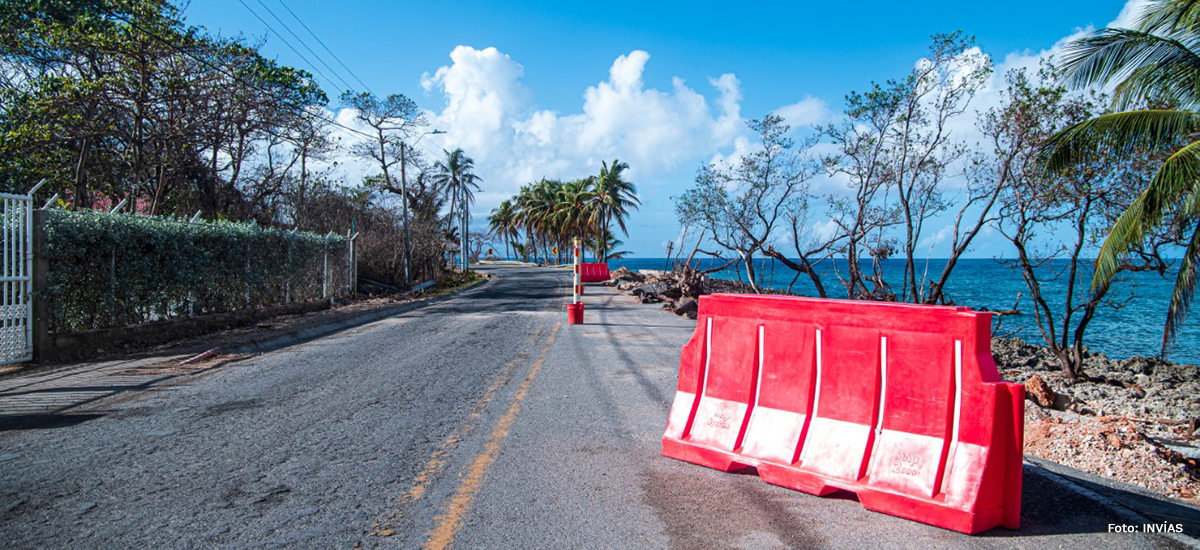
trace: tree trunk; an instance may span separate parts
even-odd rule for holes
[[[82,141],[76,168],[74,191],[74,202],[76,208],[90,209],[92,205],[91,195],[88,189],[86,177],[86,165],[90,150],[91,138],[85,137]]]
[[[463,244],[461,252],[462,268],[463,273],[468,272],[468,258],[469,236],[469,207],[464,187],[462,194],[462,244]]]
[[[760,289],[757,286],[752,254],[744,252],[740,252],[744,262],[747,275],[749,280],[749,284],[755,293],[761,293]]]
[[[1065,377],[1071,381],[1076,381],[1078,378],[1076,364],[1073,356],[1071,350],[1056,346],[1050,346],[1050,350],[1055,357]]]
[[[779,261],[789,268],[799,273],[806,274],[813,283],[820,298],[828,298],[827,293],[821,281],[820,276],[816,272],[812,265],[806,257],[801,257],[801,263],[794,262],[775,250],[771,249],[764,251],[765,255]]]

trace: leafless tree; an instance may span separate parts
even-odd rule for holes
[[[1157,163],[1149,153],[1133,165],[1115,155],[1096,155],[1093,161],[1060,173],[1046,173],[1040,147],[1060,128],[1099,114],[1099,102],[1088,96],[1069,96],[1063,87],[1031,84],[1022,73],[1011,75],[1005,103],[982,118],[981,128],[996,148],[988,160],[979,162],[993,178],[1005,181],[999,198],[1000,212],[996,225],[1002,235],[1014,246],[1016,257],[1002,261],[1021,273],[1033,305],[1035,320],[1043,340],[1058,361],[1064,376],[1071,380],[1088,376],[1082,369],[1084,357],[1084,336],[1090,323],[1103,308],[1120,308],[1133,297],[1133,289],[1114,294],[1111,284],[1088,290],[1085,281],[1091,278],[1091,262],[1084,257],[1145,186]],[[1163,273],[1170,266],[1160,253],[1166,244],[1179,242],[1179,233],[1163,227],[1140,245],[1121,266],[1119,271],[1153,270]],[[1042,80],[1057,81],[1052,67],[1043,67]],[[1046,239],[1056,239],[1057,243],[1046,245]]]
[[[815,142],[815,138],[805,139],[797,148],[795,141],[788,136],[790,129],[779,116],[769,114],[762,119],[749,122],[750,128],[759,135],[759,148],[731,162],[726,161],[701,167],[694,187],[675,199],[676,214],[681,224],[701,228],[717,245],[736,254],[744,264],[749,283],[755,291],[759,291],[753,260],[756,253],[767,250],[780,223],[807,208],[809,181],[817,168],[808,155],[808,150]]]
[[[918,274],[915,258],[927,221],[953,207],[945,192],[947,179],[955,175],[952,170],[970,149],[953,135],[951,122],[963,114],[991,71],[989,60],[974,48],[972,38],[957,33],[934,36],[929,55],[918,61],[905,79],[875,85],[865,93],[853,92],[847,96],[846,121],[823,127],[823,133],[837,148],[837,152],[824,158],[826,172],[849,180],[850,196],[830,196],[831,215],[844,239],[841,251],[847,260],[847,274],[841,279],[850,297],[921,302],[935,301],[945,280],[926,287],[924,275]],[[898,297],[883,276],[882,262],[899,252],[904,255],[903,284]],[[873,260],[869,273],[858,259],[864,251]],[[901,238],[891,236],[892,227],[902,227]],[[963,238],[955,247],[968,245],[971,238]],[[961,211],[955,229],[960,229]]]

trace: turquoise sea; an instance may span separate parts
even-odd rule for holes
[[[1108,295],[1119,307],[1101,309],[1087,327],[1084,343],[1093,350],[1106,353],[1110,358],[1125,358],[1137,355],[1154,356],[1159,354],[1167,305],[1175,280],[1175,272],[1168,272],[1165,278],[1154,272],[1124,273]],[[1020,272],[993,259],[960,259],[947,284],[946,294],[956,305],[993,310],[1010,310],[1019,292],[1024,293],[1017,308],[1022,314],[994,318],[994,334],[1013,334],[1031,343],[1043,343],[1034,315],[1034,305]],[[1200,364],[1200,305],[1197,305],[1179,332],[1173,345],[1167,349],[1167,357],[1173,361]],[[1041,268],[1043,290],[1054,309],[1055,322],[1061,325],[1062,303],[1067,291],[1065,272],[1058,280],[1048,280],[1065,266],[1065,262],[1052,262]],[[773,259],[756,260],[761,286],[786,290],[797,274]],[[608,262],[612,270],[624,266],[632,270],[666,268],[666,258],[632,258]],[[834,272],[834,264],[827,260],[821,267],[823,271],[822,282],[831,298],[845,298],[845,292]],[[897,292],[903,271],[903,261],[891,260],[885,263],[885,277]],[[794,294],[817,296],[815,289],[807,275],[801,275],[792,287]],[[1076,295],[1081,298],[1090,285],[1091,272],[1089,267],[1076,284]],[[930,279],[939,275],[946,261],[934,259],[927,262]],[[737,280],[738,274],[723,270],[713,275],[718,278]],[[699,260],[704,268],[719,266],[710,259]],[[844,274],[846,264],[840,260],[836,265]],[[918,262],[918,272],[926,270],[925,262]],[[743,267],[739,273],[743,281],[746,277]]]

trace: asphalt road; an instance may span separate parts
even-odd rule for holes
[[[1136,522],[1064,487],[1037,467],[1026,466],[1023,526],[1017,533],[1001,529],[971,537],[868,511],[848,494],[819,498],[762,483],[754,474],[726,474],[660,457],[661,436],[673,393],[680,349],[690,336],[695,323],[632,302],[608,288],[588,287],[584,326],[567,326],[564,309],[569,273],[559,270],[492,268],[501,278],[458,297],[330,336],[218,368],[186,383],[126,398],[95,403],[82,422],[0,432],[0,547],[7,548],[728,548],[932,548],[1174,548],[1180,542],[1155,535],[1108,533],[1108,526]],[[1198,520],[1196,509],[1159,501],[1144,504],[1150,520]],[[1119,497],[1124,489],[1089,485],[1094,491]]]

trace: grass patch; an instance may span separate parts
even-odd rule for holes
[[[429,294],[429,296],[437,296],[472,287],[487,281],[488,277],[484,275],[470,270],[465,273],[453,273],[448,276],[439,284],[435,286]]]

